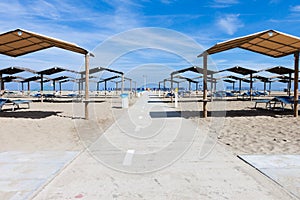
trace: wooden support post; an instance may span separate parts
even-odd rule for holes
[[[99,88],[100,82],[97,82],[96,88],[97,86],[96,91],[97,89],[97,93],[99,96],[99,92],[100,86]]]
[[[21,82],[21,84],[22,90],[21,88],[22,91],[22,95],[24,95],[24,82]]]
[[[41,86],[40,90],[42,91],[40,91],[41,97],[41,101],[43,104],[43,81],[44,83],[43,78],[43,74],[41,74],[41,83],[40,81]]]
[[[88,108],[89,100],[89,56],[87,53],[85,56],[85,119],[88,120],[89,120],[89,112]]]
[[[0,72],[0,95],[2,96],[4,92],[4,82],[2,78],[2,74]]]
[[[29,95],[30,91],[30,82],[28,80],[27,85],[27,92]]]
[[[294,117],[298,117],[298,87],[299,71],[299,52],[296,52],[294,55],[294,69],[295,67],[294,71],[295,75],[294,73]]]
[[[172,94],[172,91],[174,95],[175,93],[175,91],[173,89],[173,74],[171,74],[171,94]],[[173,104],[173,96],[171,95],[171,101]]]
[[[214,91],[213,86],[213,75],[212,73],[210,78],[211,80],[211,87],[210,85],[211,93],[211,101],[213,101],[213,95]]]
[[[56,90],[55,84],[55,80],[53,80],[53,92],[57,91]]]
[[[59,82],[60,97],[62,94],[62,82]]]
[[[122,78],[121,87],[121,94],[125,93],[124,92],[124,80],[125,82],[124,78],[124,74],[122,74]]]
[[[171,93],[173,90],[173,75],[171,73]]]
[[[207,58],[208,54],[206,53],[204,53],[203,56],[203,118],[207,118]]]
[[[287,93],[288,91],[288,96],[292,95],[291,94],[291,82],[292,76],[291,78],[291,73],[289,73],[289,80],[288,85],[288,89]]]
[[[3,83],[2,74],[0,72],[0,87],[1,93],[2,95],[3,87]]]
[[[107,91],[107,81],[103,82],[105,83],[105,89],[104,87],[105,91],[105,97],[106,99]]]
[[[252,102],[253,94],[253,77],[252,79],[253,75],[251,72],[250,77],[250,99]]]

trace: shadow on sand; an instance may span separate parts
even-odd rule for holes
[[[211,117],[250,117],[263,116],[278,117],[282,116],[293,115],[293,111],[291,110],[278,111],[262,109],[251,109],[249,110],[237,110],[217,111],[208,111],[208,116]],[[189,119],[189,118],[202,117],[202,111],[168,111],[166,112],[151,112],[149,113],[152,119],[153,118],[164,118],[181,117]]]
[[[1,117],[8,118],[16,118],[39,119],[46,118],[52,116],[56,116],[62,112],[46,111],[15,111],[13,112],[0,112],[0,119]]]

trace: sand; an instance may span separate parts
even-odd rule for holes
[[[300,154],[300,118],[294,118],[292,110],[287,106],[287,111],[272,111],[264,109],[264,104],[259,104],[257,109],[254,108],[254,101],[249,101],[237,100],[235,98],[209,103],[209,110],[216,111],[211,115],[221,115],[217,117],[210,117],[207,119],[200,118],[202,106],[201,102],[194,102],[195,98],[184,97],[180,99],[178,111],[181,111],[183,117],[189,118],[195,122],[201,124],[205,123],[211,126],[216,126],[215,135],[218,141],[228,149],[236,154]],[[0,147],[0,151],[21,150],[78,150],[84,148],[81,140],[93,142],[92,141],[100,135],[90,135],[86,137],[77,133],[80,128],[82,123],[88,123],[83,119],[84,115],[84,105],[81,103],[73,103],[33,102],[30,109],[22,109],[11,112],[9,107],[5,108],[0,114],[1,133],[0,138],[1,143]],[[96,102],[90,104],[90,111],[93,124],[96,120],[103,132],[119,117],[122,112],[120,99],[114,98],[96,98]],[[130,103],[133,104],[135,100],[133,98]],[[164,99],[168,101],[171,99]]]
[[[0,120],[1,130],[0,139],[1,143],[0,148],[0,152],[9,151],[82,151],[109,128],[125,111],[120,108],[122,102],[117,98],[95,98],[96,102],[90,104],[91,121],[87,121],[83,119],[84,113],[84,103],[46,102],[42,103],[38,102],[33,102],[30,109],[20,109],[13,112],[7,108],[2,112],[0,112]],[[276,111],[271,111],[260,108],[254,110],[254,102],[232,99],[229,101],[219,100],[209,104],[209,110],[215,111],[209,114],[213,116],[205,119],[200,118],[201,114],[202,102],[194,102],[195,98],[181,98],[177,110],[181,111],[182,117],[190,119],[200,127],[206,126],[210,130],[211,138],[213,138],[231,154],[235,155],[242,154],[300,154],[300,133],[299,129],[300,125],[300,118],[293,118],[291,109],[284,112]],[[96,133],[86,129],[87,125],[91,126],[98,126],[98,130],[102,130]],[[83,174],[77,176],[84,178],[85,183],[88,184],[88,177],[93,175],[92,171],[87,177]],[[67,183],[60,182],[62,188],[69,186]],[[130,104],[131,106],[137,99],[131,99]],[[74,173],[84,173],[84,169],[81,171],[74,171]],[[50,199],[57,199],[53,193]],[[93,179],[93,184],[97,184],[97,180]],[[63,196],[63,191],[60,195],[56,193],[58,197]],[[99,173],[99,177],[104,177],[105,175]],[[88,187],[82,191],[89,191]],[[66,176],[67,180],[73,177]],[[170,107],[174,104],[167,103]],[[166,103],[170,100],[166,98]],[[86,154],[84,157],[89,158]],[[108,173],[106,177],[110,177]],[[98,191],[99,195],[102,191]]]

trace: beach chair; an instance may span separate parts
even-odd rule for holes
[[[18,99],[20,100],[13,100],[11,101],[13,105],[12,111],[14,111],[16,107],[17,108],[19,109],[21,104],[22,106],[23,104],[27,105],[28,109],[30,108],[30,103],[33,101],[29,100],[22,100]]]
[[[292,110],[293,110],[294,100],[295,99],[291,96],[278,96],[274,97],[273,101],[279,103],[281,105],[281,109],[284,110],[286,105],[290,105]]]
[[[257,108],[257,104],[261,104],[261,103],[265,104],[265,107],[266,109],[271,108],[271,100],[269,99],[257,99],[259,100],[255,100],[255,107],[253,108]]]
[[[13,112],[16,108],[20,108],[20,105],[24,104],[28,106],[28,110],[30,107],[30,103],[33,101],[29,100],[19,100],[21,99],[17,100],[1,99],[0,100],[0,111],[2,111],[2,107],[5,105],[12,105],[12,110]]]
[[[1,98],[0,101],[0,111],[2,111],[2,107],[6,104],[7,100],[8,99],[5,99]]]

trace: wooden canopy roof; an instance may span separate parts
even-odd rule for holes
[[[193,72],[202,74],[204,73],[204,69],[196,66],[192,66],[192,67],[185,68],[177,71],[172,72],[171,75],[173,75],[186,72],[188,71],[192,71]],[[207,70],[207,74],[210,75],[217,73],[217,72],[209,70]]]
[[[187,81],[190,82],[194,83],[198,83],[199,82],[194,80],[190,78],[189,78],[179,75],[173,77],[175,78],[182,79]]]
[[[225,79],[222,81],[230,83],[235,83],[237,81],[229,79]]]
[[[112,80],[118,78],[122,77],[118,75],[114,76],[104,79],[100,79],[102,80],[98,81],[98,83],[102,83],[103,82]]]
[[[294,73],[294,70],[292,69],[281,66],[278,66],[264,70],[272,73],[283,75],[286,74]]]
[[[245,68],[238,66],[236,66],[234,67],[222,70],[219,72],[228,71],[244,75],[247,75],[252,74],[257,72],[257,71],[250,69]]]
[[[263,82],[270,82],[270,78],[258,75],[253,75],[255,76],[251,77],[259,80]]]
[[[3,68],[5,69],[0,69],[0,74],[10,74],[10,75],[18,73],[25,71],[33,73],[36,73],[36,71],[26,68],[22,67],[12,66],[14,67]]]
[[[47,75],[51,75],[57,73],[66,71],[68,72],[77,73],[79,73],[73,70],[66,69],[61,67],[53,67],[48,69],[47,69],[37,72],[39,74]]]
[[[23,55],[48,48],[55,47],[67,50],[86,55],[88,51],[80,47],[75,44],[66,42],[64,41],[49,37],[39,34],[27,31],[21,29],[17,29],[12,31],[7,32],[0,35],[0,53],[5,55],[15,57]]]
[[[268,30],[256,33],[242,37],[229,40],[224,42],[218,43],[205,51],[209,55],[235,48],[240,48],[269,56],[276,58],[296,53],[300,50],[300,38],[298,37],[287,34],[274,30]],[[199,57],[203,55],[203,53],[198,56]]]
[[[93,68],[89,70],[89,74],[92,74],[97,73],[103,71],[108,71],[114,73],[120,74],[123,75],[124,73],[120,71],[115,70],[108,68],[100,67],[97,67]],[[83,71],[78,73],[82,74],[84,74],[87,72]]]

